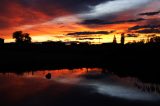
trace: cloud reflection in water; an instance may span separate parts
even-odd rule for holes
[[[76,70],[69,74],[69,75],[67,74],[62,77],[53,78],[52,80],[62,83],[74,84],[82,86],[90,86],[95,91],[103,95],[109,96],[126,99],[133,100],[151,101],[156,100],[160,100],[160,95],[158,94],[151,93],[147,92],[144,92],[139,89],[134,85],[137,81],[138,80],[134,78],[130,78],[125,82],[126,79],[121,78],[113,74],[108,73],[104,74],[103,75],[102,70],[98,69],[89,69],[89,71],[86,71],[85,67],[83,72],[81,69],[81,74],[80,72]],[[78,72],[79,72],[79,74],[77,74]]]

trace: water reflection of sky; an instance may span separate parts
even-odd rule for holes
[[[104,69],[96,68],[82,68],[80,69],[75,69],[69,70],[70,69],[52,70],[51,71],[47,70],[32,72],[26,72],[20,75],[13,73],[0,74],[0,82],[1,84],[0,89],[0,93],[5,95],[7,99],[8,98],[13,98],[10,100],[14,100],[14,101],[22,99],[28,96],[36,95],[37,94],[50,86],[56,86],[57,88],[57,93],[54,93],[55,96],[58,96],[63,93],[67,92],[75,85],[79,85],[83,87],[91,87],[92,91],[104,95],[119,98],[127,99],[132,100],[136,100],[151,101],[160,100],[160,94],[157,92],[160,90],[160,86],[158,85],[153,84],[155,90],[153,90],[153,92],[148,89],[153,86],[152,85],[152,84],[147,84],[143,83],[137,79],[129,77],[121,78],[116,75],[112,74],[108,72],[104,73]],[[51,73],[52,77],[49,81],[47,78],[46,80],[45,75],[49,73]],[[29,93],[27,92],[29,89]],[[144,89],[146,88],[147,90]]]

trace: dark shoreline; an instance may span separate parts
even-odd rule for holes
[[[76,68],[89,67],[87,68],[94,67],[103,68],[115,73],[121,76],[125,76],[129,75],[131,76],[135,76],[144,80],[145,81],[150,80],[157,83],[160,83],[160,73],[159,75],[160,68],[159,64],[160,56],[160,48],[159,44],[138,44],[126,45],[114,44],[92,45],[74,45],[68,46],[60,45],[56,46],[45,44],[38,44],[40,45],[32,44],[27,44],[22,45],[14,44],[4,44],[4,45],[0,47],[0,72],[13,72],[22,73],[25,71],[48,70],[55,69],[70,68],[68,69]]]

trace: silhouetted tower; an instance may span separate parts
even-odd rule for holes
[[[124,45],[125,43],[125,34],[123,32],[121,35],[121,44]]]
[[[114,34],[113,43],[113,44],[117,44],[117,40],[115,35]]]
[[[0,43],[1,45],[4,44],[4,39],[0,38]]]

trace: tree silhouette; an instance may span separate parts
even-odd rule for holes
[[[24,42],[27,43],[31,43],[31,39],[32,40],[28,33],[25,33],[23,34],[24,38]]]
[[[22,31],[17,31],[13,33],[13,38],[15,39],[16,43],[22,43],[23,41],[23,36]]]
[[[16,43],[31,43],[31,39],[32,40],[28,33],[24,33],[21,31],[17,31],[13,33],[13,38],[15,39]]]

